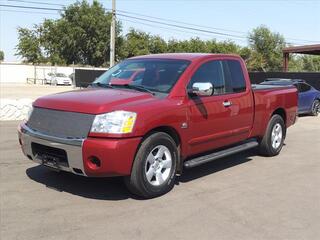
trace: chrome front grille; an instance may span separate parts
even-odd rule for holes
[[[33,130],[47,135],[61,138],[76,139],[86,138],[87,137],[94,119],[95,115],[89,114],[71,112],[55,110],[48,109],[35,107],[26,125]]]

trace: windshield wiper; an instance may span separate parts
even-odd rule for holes
[[[155,95],[155,93],[147,88],[144,87],[140,85],[136,85],[124,84],[119,85],[115,84],[113,84],[113,86],[122,87],[126,88],[140,91],[145,92],[147,92],[153,95]]]
[[[99,82],[93,82],[95,83],[90,83],[89,86],[96,86],[104,88],[114,88],[109,84],[107,84]]]

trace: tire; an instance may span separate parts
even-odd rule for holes
[[[284,141],[286,134],[286,127],[284,121],[284,120],[280,115],[276,114],[271,117],[267,127],[266,132],[260,143],[259,149],[261,155],[271,157],[271,156],[275,156],[279,154],[283,146]]]
[[[312,105],[311,115],[314,116],[318,116],[320,109],[320,102],[317,98],[316,101],[315,99]]]
[[[177,147],[173,139],[168,134],[161,132],[156,132],[147,137],[142,143],[136,155],[130,176],[124,178],[125,183],[129,191],[138,196],[145,198],[153,198],[164,194],[170,191],[173,187],[175,183],[176,172],[178,156],[178,152]]]

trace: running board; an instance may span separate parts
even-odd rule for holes
[[[198,166],[227,156],[244,151],[258,146],[260,144],[255,140],[251,140],[251,141],[226,149],[216,152],[206,155],[198,157],[188,160],[184,162],[184,167],[186,168],[190,168]]]

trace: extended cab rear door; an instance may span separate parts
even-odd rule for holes
[[[198,82],[208,82],[212,83],[214,87],[214,91],[213,95],[204,97],[190,96],[189,100],[190,114],[190,137],[189,144],[190,154],[195,154],[236,143],[248,138],[253,122],[254,113],[253,98],[249,82],[243,72],[243,67],[238,59],[223,59],[219,60],[210,60],[203,63],[198,68],[193,75],[188,85],[188,89],[192,88],[193,83]]]

